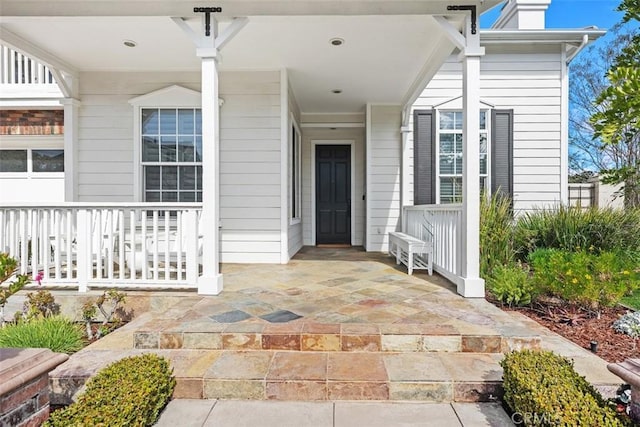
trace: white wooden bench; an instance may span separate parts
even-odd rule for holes
[[[396,257],[396,263],[400,264],[401,262],[407,266],[409,275],[412,275],[413,269],[424,269],[428,270],[429,275],[432,275],[433,251],[433,245],[431,241],[424,241],[417,238],[401,232],[389,232],[389,254]]]

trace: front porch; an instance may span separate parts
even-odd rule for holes
[[[35,278],[40,272],[41,284],[55,288],[76,289],[81,292],[103,288],[178,290],[198,289],[198,277],[202,270],[202,249],[204,241],[201,203],[128,203],[106,204],[61,203],[45,205],[36,204],[0,205],[0,250],[19,260],[17,272]],[[402,211],[401,230],[422,240],[432,242],[434,249],[434,269],[455,284],[461,275],[461,229],[462,205],[423,205],[419,206],[405,206]],[[331,259],[333,252],[305,247],[294,260],[316,257],[322,275],[318,279],[323,283],[332,279],[326,277],[321,261]],[[251,271],[252,265],[227,264],[224,269],[234,284],[256,282],[255,276],[243,277],[246,268]],[[380,253],[346,252],[354,261],[363,261],[369,257],[389,263],[391,259]],[[292,273],[281,265],[265,265],[264,269],[279,277],[279,270],[286,276]],[[225,250],[228,243],[220,240],[221,250]],[[276,279],[270,278],[264,285],[270,285]],[[302,279],[298,275],[303,273],[298,273],[291,280]],[[356,286],[347,281],[349,290]],[[306,287],[307,292],[317,287]],[[344,251],[335,253],[344,256]]]
[[[546,348],[573,358],[579,371],[606,393],[612,391],[618,380],[607,371],[605,362],[519,314],[505,312],[481,299],[466,299],[456,294],[452,285],[441,277],[418,273],[411,277],[396,268],[393,258],[367,253],[358,248],[344,249],[304,248],[288,265],[222,265],[226,280],[225,292],[217,296],[183,294],[174,305],[155,304],[157,308],[141,315],[127,325],[74,355],[51,374],[54,402],[65,403],[89,376],[110,362],[129,355],[150,352],[159,353],[171,359],[177,381],[174,398],[277,400],[388,400],[444,402],[493,401],[500,395],[502,352],[520,348]]]
[[[413,226],[402,221],[403,206],[411,205],[411,120],[415,101],[449,56],[457,52],[463,67],[461,76],[464,152],[462,206],[442,208],[442,229],[433,224],[436,253],[436,269],[456,284],[458,293],[468,297],[483,297],[485,284],[479,276],[478,241],[479,188],[473,183],[479,172],[479,93],[480,59],[484,53],[477,28],[479,14],[497,4],[497,0],[474,1],[464,8],[441,1],[358,2],[343,10],[343,2],[309,2],[291,10],[290,2],[222,2],[224,12],[210,16],[176,1],[164,1],[155,9],[119,8],[109,1],[87,15],[75,0],[52,11],[45,4],[27,8],[20,2],[6,0],[0,40],[19,64],[5,72],[19,76],[37,64],[47,68],[62,92],[55,105],[14,97],[0,100],[8,110],[31,106],[64,109],[64,198],[68,204],[44,206],[25,192],[19,192],[21,204],[3,207],[0,249],[20,258],[22,273],[43,271],[46,284],[77,287],[80,291],[105,286],[129,287],[197,288],[199,295],[218,295],[224,287],[219,263],[287,263],[302,245],[315,245],[322,225],[340,222],[329,235],[342,234],[346,244],[363,245],[367,251],[387,251],[388,233]],[[351,144],[351,163],[339,162],[345,170],[315,181],[314,147]],[[332,186],[336,176],[344,184],[340,200],[330,200],[329,207],[319,207],[320,188]],[[26,138],[16,138],[14,151],[28,155],[34,148],[22,149]],[[33,84],[30,79],[18,79],[20,84]],[[26,160],[25,173],[34,170]],[[93,37],[94,28],[102,37]]]

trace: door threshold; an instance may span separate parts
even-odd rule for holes
[[[343,244],[337,243],[335,244],[317,244],[316,247],[321,248],[349,248],[353,246],[350,244]]]

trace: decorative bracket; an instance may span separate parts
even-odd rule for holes
[[[210,36],[210,27],[211,29],[210,20],[210,13],[222,13],[222,7],[194,7],[194,13],[205,13],[205,36],[208,37]]]
[[[446,10],[453,11],[471,11],[471,33],[476,35],[477,31],[477,13],[475,5],[449,5]]]

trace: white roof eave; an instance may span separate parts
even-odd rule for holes
[[[578,43],[582,41],[584,35],[588,36],[590,42],[594,41],[605,34],[606,30],[594,28],[586,28],[582,29],[555,29],[533,30],[514,30],[492,29],[481,30],[480,35],[482,45],[493,44],[518,43]]]

